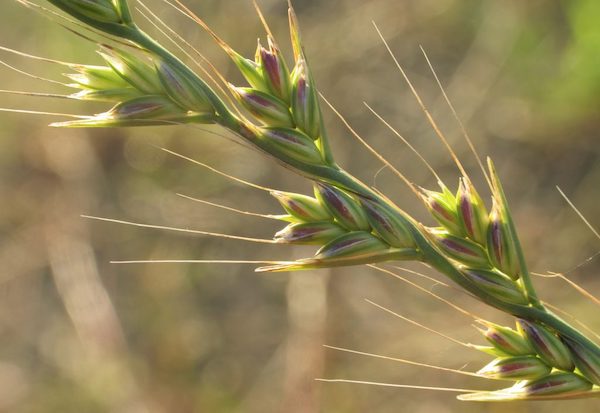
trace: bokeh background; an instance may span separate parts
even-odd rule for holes
[[[277,223],[231,213],[178,197],[179,193],[257,212],[279,213],[278,205],[267,194],[232,182],[190,162],[159,150],[164,147],[264,186],[309,193],[310,185],[277,165],[208,131],[185,127],[91,130],[57,130],[46,126],[57,117],[0,112],[0,412],[258,412],[312,413],[317,412],[524,412],[596,411],[598,401],[581,401],[500,405],[459,403],[452,393],[315,382],[315,378],[341,378],[404,384],[486,389],[503,385],[323,348],[326,344],[449,367],[477,370],[489,357],[465,349],[366,303],[365,298],[465,342],[483,343],[471,320],[397,279],[364,267],[289,274],[254,274],[253,265],[185,264],[115,265],[111,259],[288,259],[310,255],[312,250],[195,236],[88,220],[82,214],[268,238],[278,229]],[[600,258],[586,260],[600,250],[600,242],[567,205],[554,187],[558,184],[596,227],[600,227],[600,2],[593,0],[552,1],[364,0],[295,1],[313,71],[320,89],[371,144],[414,181],[431,189],[436,184],[423,165],[362,105],[364,100],[384,116],[425,155],[452,188],[458,175],[371,25],[375,20],[451,143],[481,186],[481,177],[418,47],[425,48],[480,153],[494,157],[503,180],[532,270],[560,271],[595,295],[600,294]],[[81,63],[100,64],[94,46],[14,1],[0,2],[0,44],[34,54]],[[329,110],[324,110],[339,162],[360,178],[376,186],[418,218],[429,222],[418,202],[388,170],[357,144]],[[187,4],[240,52],[252,57],[258,36],[265,37],[249,0],[187,0]],[[600,333],[599,309],[559,279],[536,278],[541,296]],[[228,78],[240,83],[240,77],[205,33],[159,0],[146,3],[211,60]],[[105,107],[77,102],[1,94],[1,107],[84,114],[101,112]],[[474,302],[465,295],[402,271],[398,273],[491,320],[509,324],[513,321]],[[1,66],[0,89],[68,93],[58,85],[34,79]],[[61,81],[63,68],[2,52],[0,60],[27,72]],[[260,4],[289,56],[285,1],[262,0]]]

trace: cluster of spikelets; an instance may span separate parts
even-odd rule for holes
[[[390,214],[373,201],[358,197],[333,186],[315,183],[315,197],[289,193],[273,192],[288,214],[280,219],[292,222],[274,236],[277,241],[295,244],[315,244],[321,246],[314,257],[293,263],[260,268],[264,271],[294,270],[399,260],[422,260],[405,220]],[[481,400],[547,399],[589,394],[595,384],[600,384],[599,357],[570,338],[558,335],[540,323],[528,321],[518,318],[516,330],[479,320],[484,327],[481,331],[491,345],[474,347],[497,358],[476,373],[484,378],[516,381],[513,387],[500,391],[461,395],[463,400]],[[441,227],[423,228],[433,244],[438,247],[441,253],[450,258],[465,280],[488,294],[508,303],[520,306],[529,306],[530,300],[522,283],[518,249],[506,218],[506,212],[495,201],[493,211],[488,215],[479,196],[468,183],[461,182],[456,197],[445,188],[443,192],[423,191],[423,200]]]
[[[187,82],[185,77],[179,75],[174,68],[160,61],[152,62],[144,56],[121,49],[115,49],[103,44],[99,52],[109,66],[72,65],[72,69],[75,73],[67,75],[74,83],[69,86],[82,90],[70,96],[76,99],[117,103],[110,110],[89,119],[55,124],[56,126],[85,127],[133,126],[154,125],[167,122],[173,123],[196,122],[212,122],[213,114],[211,105],[206,101],[201,89],[195,88],[193,82]]]
[[[110,35],[116,42],[101,46],[100,53],[107,66],[69,65],[74,72],[69,76],[80,91],[71,96],[79,99],[111,102],[114,106],[105,113],[55,125],[67,127],[103,127],[190,123],[214,123],[222,126],[287,167],[311,180],[314,185],[314,196],[275,191],[271,194],[280,202],[287,215],[279,216],[288,225],[275,235],[275,241],[290,244],[310,244],[320,247],[313,257],[264,267],[260,271],[286,271],[404,260],[421,261],[438,270],[481,301],[515,317],[517,328],[513,329],[483,321],[482,333],[491,345],[476,347],[494,356],[494,360],[475,374],[485,378],[513,381],[513,386],[502,390],[463,394],[461,399],[490,401],[593,397],[600,395],[600,348],[585,336],[544,307],[536,296],[499,179],[490,160],[487,177],[492,195],[492,207],[490,212],[466,174],[461,178],[456,195],[440,182],[440,191],[431,191],[409,184],[439,225],[428,227],[415,220],[378,192],[363,184],[336,164],[329,147],[316,88],[303,50],[293,9],[289,12],[294,61],[291,71],[270,32],[266,48],[259,44],[254,60],[241,56],[219,38],[197,17],[179,1],[177,8],[207,29],[228,54],[250,87],[240,87],[221,80],[238,106],[230,108],[205,80],[138,28],[133,21],[126,0],[48,0],[98,34]]]

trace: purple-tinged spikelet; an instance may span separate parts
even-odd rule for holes
[[[307,76],[307,70],[304,60],[300,59],[296,64],[292,77],[292,83],[291,106],[293,116],[297,126],[313,139],[319,138],[321,120],[317,94]]]
[[[494,204],[490,216],[489,221],[487,238],[488,242],[488,251],[491,259],[494,265],[515,280],[519,279],[521,270],[514,240],[513,235],[507,222],[503,219],[499,209],[499,205],[494,199]]]
[[[344,229],[334,223],[328,222],[310,222],[306,223],[293,223],[276,233],[274,238],[276,242],[296,244],[311,244],[322,245],[346,233]]]
[[[477,372],[487,378],[500,379],[523,380],[532,380],[541,378],[547,376],[551,371],[551,367],[546,364],[540,359],[534,356],[517,356],[513,357],[497,358]]]
[[[435,229],[430,229],[430,231],[439,248],[450,257],[464,264],[477,267],[486,268],[490,268],[489,259],[487,256],[487,252],[479,245],[467,239],[454,236],[444,231],[440,231]]]
[[[185,110],[200,113],[214,112],[213,108],[200,84],[186,74],[164,61],[159,61],[156,65],[158,75],[166,93],[170,98]]]
[[[464,236],[464,230],[458,216],[456,205],[456,198],[448,190],[444,193],[422,189],[420,195],[430,213],[438,223],[442,225],[450,234],[458,236]]]
[[[580,393],[588,391],[592,388],[592,384],[580,375],[574,373],[564,372],[555,372],[543,378],[529,382],[520,389],[520,393],[524,393],[530,396],[567,395],[573,393]]]
[[[107,46],[103,46],[99,53],[112,69],[128,83],[145,94],[159,94],[164,93],[156,69],[144,59],[126,51]]]
[[[481,321],[482,324],[488,328],[483,333],[488,342],[503,353],[507,355],[517,356],[524,355],[531,355],[536,354],[529,341],[524,338],[520,333],[508,327],[502,326],[486,321]]]
[[[517,325],[522,334],[529,340],[539,357],[548,364],[562,370],[571,371],[575,368],[570,352],[566,345],[553,333],[541,326],[521,319],[518,319]]]
[[[386,206],[380,204],[364,198],[360,200],[367,216],[370,225],[378,236],[391,246],[399,248],[405,248],[414,247],[415,243],[408,227],[408,223],[403,220],[399,215],[390,213]]]
[[[460,180],[458,192],[456,197],[457,203],[457,212],[464,231],[470,239],[484,246],[487,240],[487,223],[488,219],[487,212],[483,203],[477,192],[469,180],[464,178]]]
[[[307,164],[318,165],[323,163],[322,155],[312,139],[302,132],[295,129],[276,127],[262,127],[258,129],[258,138],[262,140],[264,145],[268,147],[270,153],[276,156],[280,153],[293,159]]]
[[[572,356],[576,367],[587,379],[600,386],[600,358],[597,354],[593,353],[577,342],[567,338],[562,339],[567,345],[571,351]]]
[[[290,102],[290,74],[283,56],[271,38],[268,36],[268,49],[259,45],[258,56],[258,61],[260,65],[265,83],[271,92],[285,102]]]
[[[288,214],[299,222],[309,222],[330,221],[332,218],[327,209],[322,206],[317,199],[305,195],[287,192],[277,191],[272,191],[271,195],[277,199]]]
[[[350,230],[369,230],[370,228],[365,212],[358,201],[354,197],[342,190],[333,186],[322,184],[315,184],[315,194],[318,200],[325,206],[340,225]]]
[[[269,125],[290,128],[294,128],[295,124],[287,104],[280,99],[272,95],[253,88],[246,88],[236,87],[230,84],[229,86],[234,95],[239,102],[258,119]]]
[[[479,288],[501,300],[509,303],[521,305],[528,305],[528,300],[519,286],[512,280],[508,277],[496,271],[470,268],[463,270],[463,275]]]

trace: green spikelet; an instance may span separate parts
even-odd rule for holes
[[[326,207],[330,213],[340,225],[350,230],[369,230],[370,228],[365,212],[358,201],[351,195],[340,189],[333,186],[322,184],[315,184],[315,194],[320,203]]]
[[[522,334],[528,339],[539,356],[543,360],[548,364],[562,370],[568,371],[572,371],[575,367],[569,350],[563,342],[554,334],[547,329],[539,325],[523,320],[518,320],[517,326]]]

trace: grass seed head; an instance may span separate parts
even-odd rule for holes
[[[291,158],[298,162],[310,165],[323,165],[324,162],[320,151],[312,139],[302,132],[296,129],[277,127],[261,127],[257,129],[257,135],[263,144],[263,148],[276,157],[283,155]]]
[[[333,240],[322,247],[315,255],[315,259],[322,261],[335,260],[356,260],[379,256],[390,252],[390,247],[379,239],[368,232],[364,231],[354,231],[343,235]]]
[[[349,230],[353,231],[364,230],[364,231],[371,230],[365,211],[354,197],[345,191],[334,186],[320,183],[316,183],[314,188],[316,197],[322,205],[326,208],[339,224]]]
[[[228,49],[230,57],[242,75],[251,87],[262,92],[267,92],[268,88],[262,74],[260,65],[255,61],[244,57],[231,49]]]
[[[546,376],[551,372],[552,368],[535,356],[514,356],[516,357],[497,358],[480,370],[477,373],[489,378],[495,379],[518,380],[535,380]]]
[[[575,341],[564,337],[563,340],[567,345],[571,351],[571,354],[576,367],[585,377],[596,385],[600,386],[600,357],[589,350],[589,349]]]
[[[515,280],[519,279],[521,271],[513,235],[507,222],[503,219],[502,215],[498,210],[498,203],[494,201],[494,205],[490,214],[487,237],[488,243],[488,249],[489,255],[494,266],[498,268]]]
[[[270,36],[268,38],[268,48],[262,47],[259,42],[257,54],[263,77],[265,83],[271,92],[273,94],[289,104],[290,100],[290,74],[284,59],[283,55]]]
[[[325,244],[345,234],[347,231],[335,223],[323,221],[325,222],[294,223],[290,224],[280,231],[275,234],[274,239],[278,242],[284,243],[321,245]]]
[[[69,95],[71,98],[81,100],[105,102],[121,102],[130,100],[135,98],[142,97],[139,91],[131,87],[127,87],[120,89],[113,89],[99,90],[85,89],[73,94]]]
[[[149,60],[135,54],[119,49],[107,46],[103,46],[98,52],[114,71],[124,80],[133,87],[145,94],[161,94],[163,89],[158,75],[155,68]]]
[[[528,304],[528,300],[520,287],[510,278],[496,271],[474,268],[463,269],[463,275],[479,288],[500,300],[504,302],[514,304],[526,306]]]
[[[468,179],[463,178],[460,180],[458,192],[456,197],[457,203],[457,211],[465,233],[472,240],[480,244],[485,246],[487,239],[487,228],[488,214],[480,197],[472,184]]]
[[[517,356],[522,355],[531,355],[536,354],[530,342],[522,335],[517,331],[510,328],[485,321],[481,321],[487,328],[483,333],[488,342],[494,346],[498,350],[507,355]]]
[[[214,116],[211,114],[191,114],[180,107],[164,96],[158,95],[149,95],[147,96],[137,97],[127,101],[119,103],[108,111],[87,119],[56,123],[50,125],[57,127],[82,128],[123,127],[167,125],[166,124],[193,122],[196,123],[214,123]]]
[[[539,356],[543,360],[548,364],[559,369],[566,371],[573,371],[575,367],[569,350],[565,344],[553,333],[543,326],[527,321],[520,319],[517,323],[520,332],[528,339]]]
[[[253,88],[248,88],[236,87],[230,84],[229,87],[237,101],[241,103],[249,112],[266,125],[289,128],[295,128],[295,124],[287,104],[280,99],[272,95]]]
[[[213,106],[207,98],[203,85],[195,81],[196,80],[164,60],[159,60],[156,64],[156,69],[159,78],[167,95],[182,108],[188,111],[199,113],[205,113],[214,112]]]
[[[287,213],[294,219],[301,223],[308,222],[329,221],[333,219],[333,218],[325,207],[315,198],[300,194],[278,191],[272,191],[271,195],[276,198]]]
[[[132,99],[141,96],[142,92],[135,88],[116,73],[112,67],[104,66],[97,66],[75,65],[72,67],[77,73],[69,73],[64,75],[75,82],[68,86],[82,90],[69,96],[75,99],[84,100],[112,102],[120,102]]]
[[[450,234],[443,230],[434,229],[430,229],[430,233],[440,249],[449,257],[463,264],[479,268],[483,268],[486,269],[491,267],[487,253],[480,245],[468,239],[455,236]]]
[[[588,391],[592,389],[593,384],[578,374],[566,372],[555,372],[540,379],[528,382],[515,393],[530,396],[540,396],[561,395],[566,396],[573,393],[580,393]]]
[[[80,99],[108,101],[116,105],[111,109],[97,116],[54,125],[73,127],[141,126],[188,122],[199,123],[218,123],[315,183],[315,198],[293,193],[271,192],[289,215],[278,217],[289,224],[275,235],[275,242],[321,245],[313,257],[292,262],[279,262],[258,271],[289,271],[405,260],[420,261],[430,265],[488,304],[519,318],[517,331],[485,322],[487,329],[483,334],[493,347],[476,347],[498,358],[479,371],[488,378],[517,381],[510,389],[459,396],[465,400],[505,400],[566,397],[591,394],[592,383],[600,385],[600,348],[580,332],[554,315],[537,299],[497,173],[489,160],[489,181],[494,204],[490,215],[455,154],[450,152],[464,175],[455,196],[440,182],[441,192],[422,190],[421,196],[430,212],[443,228],[426,228],[393,204],[383,195],[362,183],[335,164],[320,111],[318,93],[306,60],[295,15],[291,6],[288,13],[295,66],[291,73],[268,28],[268,44],[265,48],[259,43],[254,61],[238,54],[198,19],[230,57],[251,87],[245,88],[230,87],[235,97],[262,125],[237,114],[206,82],[174,55],[132,23],[127,0],[48,0],[98,33],[115,40],[119,47],[102,46],[100,53],[109,66],[68,65],[77,73],[68,75],[80,91],[72,96]],[[441,138],[445,141],[409,80],[415,96]],[[121,47],[124,42],[133,47]]]
[[[291,100],[291,110],[296,124],[309,136],[314,139],[319,139],[321,119],[317,93],[307,76],[307,70],[305,61],[301,59],[297,62],[291,78],[292,87]]]
[[[389,211],[389,207],[365,198],[361,198],[361,203],[363,207],[370,225],[378,236],[391,246],[399,248],[414,248],[416,245],[409,228],[409,223],[400,216]]]
[[[459,219],[456,207],[456,198],[449,191],[443,192],[438,192],[422,189],[420,195],[430,213],[436,221],[446,229],[450,234],[461,237],[465,235],[465,233],[461,222]]]
[[[64,74],[70,79],[77,83],[68,86],[77,88],[81,88],[97,90],[118,89],[129,87],[132,85],[116,72],[112,67],[104,66],[78,65],[73,65],[71,68],[77,73]]]

